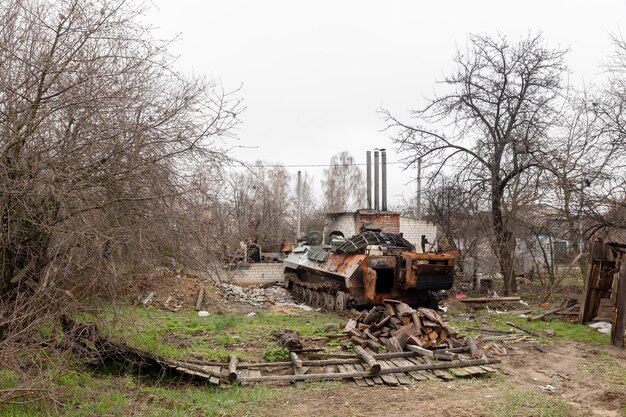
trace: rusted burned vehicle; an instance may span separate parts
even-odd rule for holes
[[[330,310],[341,311],[351,307],[383,304],[383,299],[395,299],[414,306],[436,307],[436,301],[433,295],[434,291],[449,289],[453,286],[455,256],[443,253],[416,253],[412,244],[400,235],[375,230],[366,230],[346,240],[339,236],[331,236],[331,245],[321,245],[321,234],[312,234],[304,245],[294,248],[291,254],[283,261],[285,276],[285,285],[298,300]]]

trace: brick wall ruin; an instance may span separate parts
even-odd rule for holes
[[[355,234],[359,233],[361,225],[365,223],[377,223],[383,231],[394,233],[402,233],[405,238],[414,245],[417,252],[421,252],[421,236],[424,234],[430,243],[435,242],[437,235],[437,226],[426,221],[413,219],[400,216],[398,213],[386,211],[368,210],[360,210],[356,212],[332,213],[327,215],[327,222],[324,234],[326,236],[333,231],[341,231],[348,238]]]

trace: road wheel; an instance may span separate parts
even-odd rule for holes
[[[332,311],[334,310],[335,304],[334,296],[332,294],[328,293],[323,293],[324,299],[324,306],[326,310]]]
[[[342,291],[338,291],[335,297],[335,311],[343,311],[346,309],[347,305],[347,297],[346,293]]]
[[[314,290],[312,290],[312,298],[311,305],[316,306],[320,306],[320,294],[318,291]]]
[[[300,285],[294,284],[293,283],[291,290],[292,297],[296,300],[299,301],[301,300],[302,293],[302,289]]]

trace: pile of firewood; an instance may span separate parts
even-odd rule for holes
[[[439,350],[465,348],[476,351],[475,342],[470,338],[461,337],[445,323],[439,313],[431,309],[421,307],[414,309],[405,303],[394,300],[385,300],[384,306],[375,306],[371,310],[362,312],[358,319],[351,319],[344,328],[345,338],[343,344],[347,345],[351,342],[355,345],[376,353],[384,346],[388,352],[412,351],[424,353],[429,350]]]

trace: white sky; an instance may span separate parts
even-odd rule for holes
[[[465,48],[469,33],[495,35],[500,33],[515,41],[533,31],[541,31],[548,46],[569,48],[570,81],[576,84],[601,82],[603,75],[600,65],[611,52],[609,34],[626,31],[626,1],[480,1],[476,0],[434,1],[245,1],[151,0],[155,7],[147,16],[149,22],[159,28],[159,35],[170,37],[180,34],[182,39],[173,46],[172,53],[180,55],[179,66],[182,71],[219,79],[227,91],[243,86],[239,94],[247,108],[242,115],[237,144],[255,149],[235,149],[231,155],[246,162],[258,159],[286,164],[327,164],[334,153],[348,149],[360,164],[365,162],[365,151],[378,147],[388,149],[388,162],[399,159],[377,111],[382,106],[403,117],[409,108],[419,107],[425,97],[432,97],[436,81],[451,71],[456,48]],[[415,168],[404,171],[396,164],[388,169],[389,200],[392,204],[403,194],[408,198],[415,190]],[[314,176],[318,187],[323,168],[287,168],[294,173],[299,169]]]

